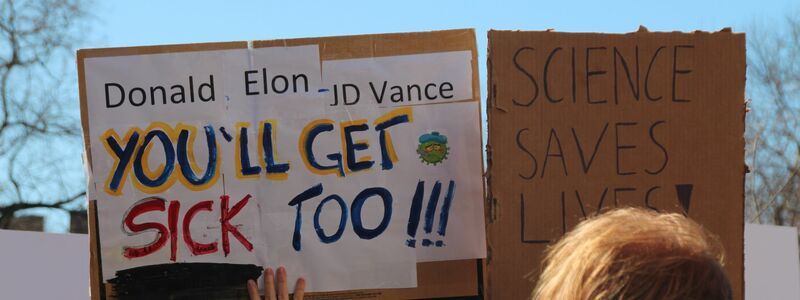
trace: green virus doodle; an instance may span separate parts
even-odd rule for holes
[[[436,165],[448,158],[449,150],[447,143],[447,137],[435,131],[428,134],[424,134],[419,137],[419,145],[417,149],[417,152],[424,163],[431,165]]]

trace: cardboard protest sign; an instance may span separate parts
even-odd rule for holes
[[[660,33],[639,32],[623,34],[490,31],[489,35],[488,168],[488,282],[487,293],[491,299],[521,299],[529,296],[539,275],[543,250],[584,218],[611,207],[636,206],[686,214],[720,237],[726,249],[726,268],[738,299],[742,297],[743,227],[745,36],[728,32]]]
[[[475,41],[471,29],[425,33],[360,36],[229,43],[82,50],[78,53],[84,133],[91,172],[89,195],[97,215],[91,232],[96,239],[98,277],[102,283],[111,282],[121,294],[156,288],[160,281],[142,287],[134,277],[163,272],[179,278],[182,271],[248,274],[262,266],[285,265],[291,278],[306,277],[309,291],[331,291],[374,288],[407,288],[417,286],[417,262],[464,261],[450,267],[475,271],[475,259],[485,257],[482,168]]]

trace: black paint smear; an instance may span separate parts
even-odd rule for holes
[[[246,282],[250,279],[256,280],[262,275],[262,267],[250,264],[198,263],[172,263],[166,264],[152,265],[116,271],[116,277],[107,281],[114,284],[114,291],[118,299],[195,299],[199,298],[210,299],[238,298],[242,294],[246,295]]]
[[[220,127],[219,129],[222,134],[224,139],[228,142],[231,142],[232,140],[232,136],[226,131],[225,127]]]

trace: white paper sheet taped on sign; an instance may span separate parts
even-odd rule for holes
[[[334,88],[337,94],[334,100],[335,104],[347,106],[357,106],[372,105],[381,107],[450,102],[462,100],[472,100],[472,75],[471,66],[472,54],[468,51],[448,52],[341,60],[323,61],[323,81],[328,84],[336,84]]]
[[[797,228],[792,227],[752,224],[745,224],[745,299],[761,299],[765,300],[780,299],[800,299],[800,260],[798,256],[798,235]]]
[[[286,265],[292,284],[298,275],[307,278],[309,291],[416,287],[416,262],[485,257],[478,100],[472,98],[471,52],[450,52],[322,62],[322,76],[317,46],[300,46],[92,58],[86,60],[86,90],[91,142],[92,174],[97,202],[103,279],[115,278],[119,272],[142,266],[205,262],[263,266]],[[376,105],[370,84],[386,82],[384,105]],[[360,89],[362,100],[355,106],[343,93]],[[391,101],[395,90],[402,89],[405,99]]]

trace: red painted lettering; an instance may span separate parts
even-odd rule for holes
[[[223,251],[226,257],[230,252],[229,233],[233,235],[248,251],[252,251],[253,247],[251,243],[239,232],[238,228],[230,224],[230,220],[235,217],[248,202],[251,197],[252,196],[248,194],[230,209],[228,209],[229,205],[229,195],[223,195],[220,197],[221,201],[221,206],[220,219],[222,239],[223,247]]]
[[[165,200],[160,198],[153,197],[146,198],[134,205],[126,214],[123,218],[123,229],[130,235],[134,235],[144,231],[154,230],[158,231],[157,237],[152,243],[138,247],[124,247],[123,254],[126,258],[135,258],[145,256],[157,251],[165,245],[168,235],[167,228],[162,224],[155,222],[148,222],[140,224],[135,223],[134,219],[139,216],[148,212],[165,210]]]

